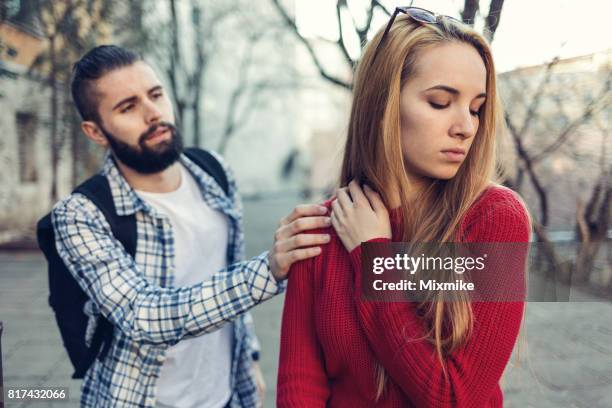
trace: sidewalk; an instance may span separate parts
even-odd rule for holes
[[[521,353],[521,363],[517,367],[515,355],[504,379],[505,407],[612,407],[612,302],[601,302],[575,303],[531,303],[527,305],[525,328],[521,337],[526,344]],[[5,387],[69,387],[70,402],[6,404],[7,407],[78,407],[80,381],[70,379],[71,367],[63,348],[53,316],[47,304],[48,287],[44,258],[36,252],[2,252],[0,256],[0,319],[4,324],[2,346]],[[266,408],[274,406],[280,323],[283,298],[277,297],[255,308],[253,313],[262,345],[262,367],[266,377],[267,387]],[[253,255],[267,248],[279,218],[295,201],[247,203],[245,210],[248,254]]]

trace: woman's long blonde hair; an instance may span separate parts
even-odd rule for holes
[[[436,243],[458,242],[460,222],[470,207],[495,177],[496,134],[503,125],[502,111],[496,88],[496,76],[490,47],[484,37],[469,27],[445,18],[439,19],[437,24],[421,24],[406,16],[398,16],[380,47],[376,50],[384,30],[384,26],[367,45],[356,71],[351,112],[339,185],[346,186],[353,178],[366,183],[380,193],[388,208],[392,193],[399,192],[403,221],[403,242]],[[480,111],[480,123],[469,153],[455,177],[449,180],[433,180],[414,202],[408,204],[407,193],[411,188],[406,175],[400,137],[400,93],[403,86],[415,71],[415,66],[421,50],[448,42],[458,42],[470,44],[478,51],[486,68],[486,99]],[[428,330],[425,336],[434,346],[445,373],[445,355],[463,345],[471,335],[473,318],[470,300],[458,292],[452,301],[442,301],[442,294],[433,292],[429,298],[419,303],[418,312]],[[385,381],[384,371],[378,366],[378,398],[382,394]]]

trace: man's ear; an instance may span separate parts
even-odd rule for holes
[[[106,137],[102,132],[99,127],[95,122],[91,121],[82,121],[81,124],[81,129],[90,140],[99,145],[104,147],[108,147],[108,141]]]

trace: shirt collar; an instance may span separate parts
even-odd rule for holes
[[[117,215],[122,216],[131,215],[139,211],[154,212],[151,206],[139,196],[122,175],[110,151],[106,152],[104,159],[102,174],[106,176],[109,183],[110,188]],[[214,181],[213,177],[205,172],[188,158],[185,154],[181,154],[180,161],[194,177],[205,199],[207,195],[214,197],[214,202],[227,209],[233,207],[230,200],[218,184]]]

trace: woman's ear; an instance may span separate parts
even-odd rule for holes
[[[90,140],[99,145],[104,147],[108,147],[108,141],[106,137],[102,132],[98,125],[92,121],[82,121],[81,124],[81,128],[83,132]]]

